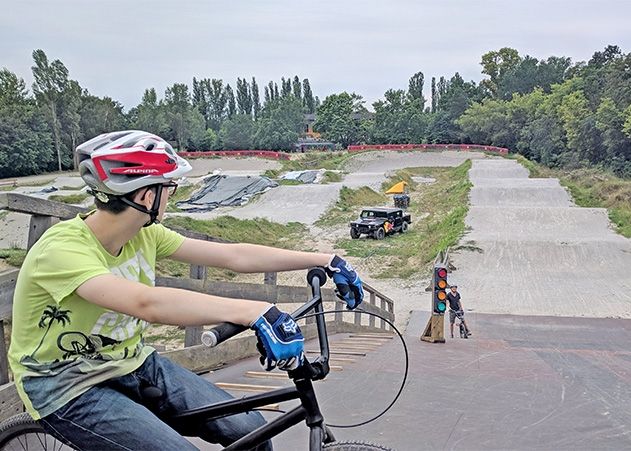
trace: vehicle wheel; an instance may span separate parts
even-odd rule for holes
[[[324,445],[322,450],[333,451],[392,451],[392,449],[384,446],[368,443],[352,441],[347,441],[343,442],[336,442]]]
[[[378,230],[374,232],[374,238],[378,240],[383,240],[385,237],[385,232],[383,228],[379,228]]]
[[[0,450],[22,450],[26,449],[41,450],[45,450],[49,449],[56,450],[72,450],[74,449],[64,444],[52,436],[46,433],[42,427],[27,413],[24,413],[13,416],[0,424]]]
[[[352,239],[358,239],[360,236],[361,235],[360,232],[353,228],[351,228],[350,231],[350,235]]]
[[[400,233],[404,233],[407,232],[408,228],[409,228],[408,223],[404,221],[401,226]]]

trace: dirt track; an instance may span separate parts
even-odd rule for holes
[[[631,318],[631,279],[627,270],[631,265],[631,241],[612,232],[605,209],[577,208],[556,179],[529,179],[527,170],[512,160],[489,158],[476,152],[443,152],[376,152],[357,155],[350,161],[343,182],[321,185],[282,186],[269,191],[243,207],[218,209],[213,212],[193,215],[201,218],[229,214],[241,218],[265,217],[278,222],[298,221],[309,225],[316,239],[314,248],[326,252],[335,252],[330,233],[313,227],[313,223],[337,199],[342,186],[370,186],[377,189],[390,171],[407,167],[430,166],[455,166],[470,158],[474,161],[469,175],[473,183],[470,212],[466,220],[470,230],[459,244],[469,247],[452,254],[457,269],[450,279],[460,285],[465,307],[481,313],[609,317]],[[427,280],[414,279],[403,283],[399,280],[372,280],[363,261],[353,261],[361,270],[367,281],[396,300],[397,323],[404,325],[411,310],[429,308],[429,299],[424,290]],[[218,169],[228,174],[256,174],[278,166],[277,162],[253,158],[193,160],[194,176],[200,177]],[[10,213],[1,222],[0,247],[25,246],[28,224],[28,216]],[[73,173],[57,177],[56,186],[76,186],[78,177]],[[279,283],[303,284],[302,274],[288,273],[279,276]],[[17,190],[31,193],[44,187],[24,187]]]
[[[458,270],[452,274],[451,280],[459,285],[465,307],[480,313],[504,313],[524,315],[539,315],[631,318],[631,278],[628,269],[631,265],[631,241],[611,231],[606,209],[575,207],[565,190],[555,179],[528,179],[526,169],[511,160],[487,160],[474,162],[469,174],[473,184],[471,192],[471,207],[465,223],[472,229],[460,242],[479,249],[461,250],[453,254],[453,261]]]

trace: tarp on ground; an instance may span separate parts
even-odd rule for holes
[[[257,176],[241,176],[213,175],[204,179],[202,183],[202,188],[193,193],[189,200],[177,202],[177,207],[184,211],[195,212],[202,212],[209,211],[221,206],[237,206],[246,204],[252,196],[266,191],[279,185],[267,177]]]
[[[407,182],[403,181],[394,185],[389,189],[384,193],[386,194],[403,194],[407,192]]]
[[[282,179],[289,180],[297,180],[303,183],[309,183],[307,184],[315,183],[319,183],[323,176],[324,170],[304,170],[300,171],[294,171],[288,172],[281,177]]]

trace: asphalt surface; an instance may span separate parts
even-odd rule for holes
[[[477,314],[469,312],[466,317],[474,335],[469,339],[449,339],[443,345],[420,342],[419,336],[428,318],[428,313],[417,311],[412,314],[405,336],[410,356],[409,376],[401,398],[387,414],[374,422],[358,428],[333,430],[338,440],[354,439],[383,444],[403,451],[446,449],[482,450],[493,449],[542,449],[551,450],[629,449],[631,444],[631,351],[628,347],[631,336],[631,320]],[[350,363],[343,364],[343,371],[331,372],[327,380],[314,383],[327,423],[347,424],[368,419],[388,405],[399,387],[403,371],[403,352],[400,342],[392,340]],[[288,386],[289,380],[245,378],[245,370],[260,370],[254,358],[205,376],[215,382],[226,381],[261,385]],[[308,433],[305,424],[300,424],[274,439],[275,449],[281,451],[306,450]],[[343,340],[346,334],[331,336],[332,342]],[[195,441],[203,449],[221,449]],[[295,402],[281,404],[282,408],[293,407]],[[264,413],[268,419],[276,417],[277,413]],[[244,392],[232,392],[237,396],[245,396]]]

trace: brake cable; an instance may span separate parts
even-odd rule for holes
[[[380,413],[372,418],[359,423],[347,425],[335,425],[326,423],[327,426],[333,428],[352,428],[362,426],[372,422],[384,415],[396,402],[400,396],[404,388],[407,379],[409,367],[409,356],[407,346],[401,333],[391,321],[378,314],[366,311],[362,309],[356,309],[351,312],[362,313],[379,318],[391,326],[398,336],[403,346],[405,358],[405,368],[402,381],[398,391],[391,403]],[[322,315],[336,313],[348,313],[350,310],[329,310],[331,311],[315,312],[301,316],[299,319],[304,319],[310,317],[314,317],[318,315]]]

